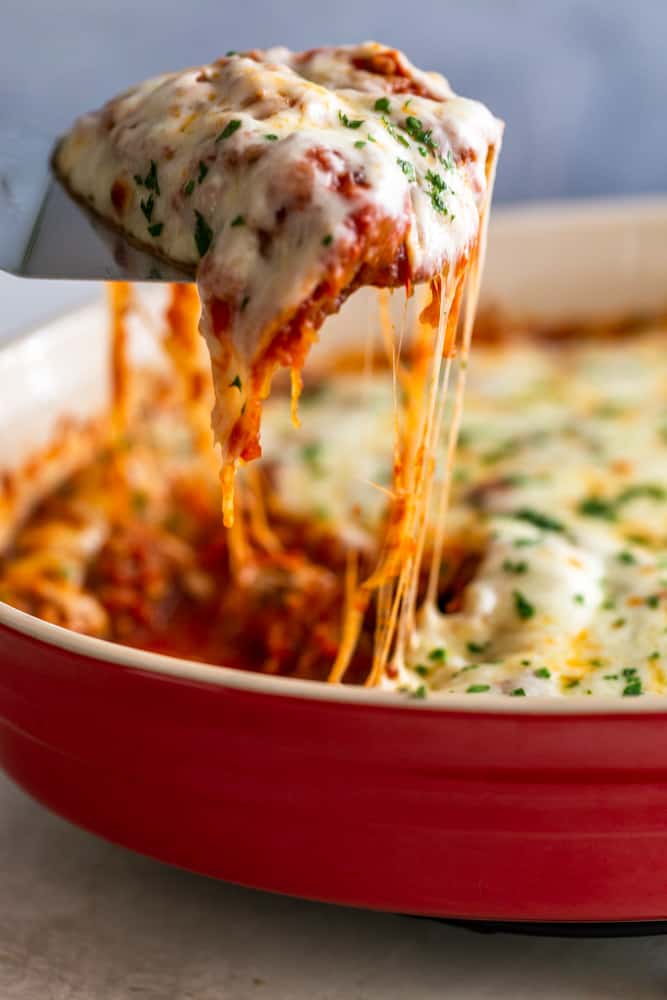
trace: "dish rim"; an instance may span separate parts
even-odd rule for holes
[[[647,714],[667,714],[667,696],[650,694],[637,698],[598,695],[561,697],[531,695],[523,699],[499,694],[434,694],[424,699],[416,699],[396,691],[286,677],[278,677],[161,654],[81,634],[42,620],[0,601],[0,626],[56,649],[89,659],[114,664],[160,677],[259,694],[361,706],[432,712],[498,715],[605,716]],[[656,194],[624,198],[592,198],[502,206],[494,211],[493,226],[538,227],[558,215],[560,224],[566,226],[582,220],[616,221],[625,218],[630,210],[652,218],[667,217],[667,197]],[[95,306],[92,287],[90,295],[76,305],[56,310],[48,319],[28,325],[0,347],[0,354],[32,336],[38,336],[45,326]]]

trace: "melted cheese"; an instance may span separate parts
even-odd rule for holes
[[[563,695],[665,693],[667,687],[667,364],[664,360],[664,331],[646,331],[625,344],[584,342],[551,349],[514,343],[498,349],[478,346],[472,357],[460,449],[453,477],[447,543],[477,547],[481,558],[456,611],[428,610],[422,614],[405,662],[381,683],[415,693],[443,696],[450,692]],[[266,414],[268,460],[280,455],[275,479],[282,504],[336,524],[345,535],[372,538],[386,509],[382,493],[369,483],[390,481],[392,394],[390,379],[379,374],[371,381],[341,375],[308,401],[308,440],[305,451],[273,401]],[[354,430],[361,425],[366,434],[357,447]]]
[[[479,237],[480,213],[487,197],[487,157],[500,146],[501,125],[481,104],[457,97],[442,76],[418,72],[401,53],[374,43],[295,54],[283,49],[230,55],[210,65],[156,78],[126,91],[103,108],[80,119],[58,147],[54,163],[72,192],[139,242],[181,264],[196,268],[203,307],[201,329],[209,345],[216,393],[213,428],[222,447],[227,493],[236,461],[258,456],[261,404],[277,365],[300,367],[323,319],[359,284],[403,285],[455,270],[469,256]],[[225,518],[232,520],[230,495]]]

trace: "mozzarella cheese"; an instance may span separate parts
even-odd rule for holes
[[[196,272],[203,305],[201,328],[210,349],[216,392],[214,426],[226,466],[258,456],[261,401],[268,393],[272,372],[279,363],[299,368],[321,322],[359,284],[397,285],[426,279],[464,261],[475,244],[487,186],[487,159],[500,145],[502,126],[481,104],[457,97],[441,75],[421,73],[399,52],[374,43],[296,53],[283,49],[229,55],[209,65],[161,76],[134,87],[76,123],[57,148],[54,165],[73,193],[140,243]]]
[[[479,563],[456,611],[423,613],[405,664],[382,684],[420,696],[452,693],[526,695],[625,695],[667,692],[667,372],[663,330],[646,330],[622,343],[585,341],[551,348],[516,341],[495,348],[477,345],[471,359],[464,419],[448,523],[450,541],[479,548]],[[388,376],[341,376],[334,379],[308,401],[307,441],[297,437],[274,401],[267,407],[267,460],[276,461],[277,489],[285,506],[324,519],[343,533],[374,535],[384,510],[383,494],[373,484],[387,483],[391,459],[391,385]]]

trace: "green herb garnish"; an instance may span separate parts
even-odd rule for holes
[[[277,141],[279,138],[278,134],[270,133],[264,135],[265,140],[270,141]]]
[[[513,593],[515,608],[518,617],[523,620],[527,620],[533,617],[535,613],[535,608],[525,597],[520,591],[516,590]]]
[[[157,164],[151,159],[149,171],[144,180],[144,184],[147,189],[154,191],[158,197],[161,193],[157,173]]]
[[[482,693],[486,692],[490,690],[490,685],[486,684],[472,684],[467,687],[466,693]]]
[[[199,163],[199,171],[197,181],[198,184],[201,184],[207,174],[209,170],[208,166],[201,160]]]
[[[486,651],[490,644],[488,641],[484,643],[480,643],[469,641],[466,645],[468,652],[474,655],[481,655]]]
[[[580,514],[590,517],[595,517],[611,521],[616,520],[617,515],[614,502],[600,497],[592,496],[582,500],[579,504],[577,509]]]
[[[241,393],[242,389],[242,382],[238,373],[233,380],[229,384],[229,388],[233,387],[237,388]]]
[[[522,560],[518,561],[513,561],[509,559],[503,560],[502,567],[503,571],[507,573],[518,574],[523,574],[527,572],[529,567],[527,562]]]
[[[195,181],[191,178],[183,188],[183,193],[185,197],[189,197],[193,193],[195,185]]]
[[[330,246],[333,241],[333,235],[331,234],[327,234],[322,240],[322,245],[325,246]]]
[[[230,225],[233,227],[243,226],[245,224],[245,220],[243,215],[238,215],[231,221]]]
[[[203,257],[209,250],[212,242],[213,232],[201,213],[195,210],[196,223],[194,234],[195,243],[200,257]]]
[[[390,113],[390,100],[386,97],[382,97],[377,99],[374,105],[374,110],[382,112]]]
[[[524,689],[520,687],[515,689],[510,692],[510,696],[525,696],[526,694],[525,690]]]
[[[150,222],[154,206],[154,197],[151,193],[148,198],[140,201],[140,208],[146,219]]]
[[[414,139],[426,147],[432,150],[436,150],[436,145],[432,138],[432,130],[424,130],[421,120],[413,116],[407,116],[405,123],[405,129],[410,135]]]
[[[542,678],[546,679],[551,677],[551,671],[546,667],[541,667],[533,670],[533,675],[538,678]]]
[[[351,129],[358,129],[364,124],[364,120],[356,119],[351,119],[343,112],[339,110],[338,115],[339,119],[344,126]]]
[[[231,119],[223,129],[215,139],[215,143],[225,140],[235,133],[241,126],[242,122],[238,119]]]
[[[528,508],[522,508],[511,514],[514,518],[531,524],[543,530],[547,530],[557,532],[564,532],[565,528],[562,522],[544,513]]]
[[[447,653],[446,649],[439,647],[431,650],[428,655],[428,659],[434,662],[445,662],[447,658]]]
[[[416,181],[416,174],[413,165],[409,162],[400,158],[397,158],[397,163],[401,169],[404,175],[411,181]]]
[[[150,235],[154,237],[158,237],[161,233],[164,225],[161,221],[148,226],[148,231]]]
[[[381,120],[387,131],[398,143],[407,148],[409,148],[409,143],[405,138],[389,120],[384,116],[382,116]]]

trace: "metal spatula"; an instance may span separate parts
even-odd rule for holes
[[[119,234],[99,223],[71,198],[53,175],[49,164],[55,139],[33,130],[4,125],[0,121],[0,269],[18,276],[38,278],[89,280],[166,281],[193,281],[191,276],[132,246]]]

